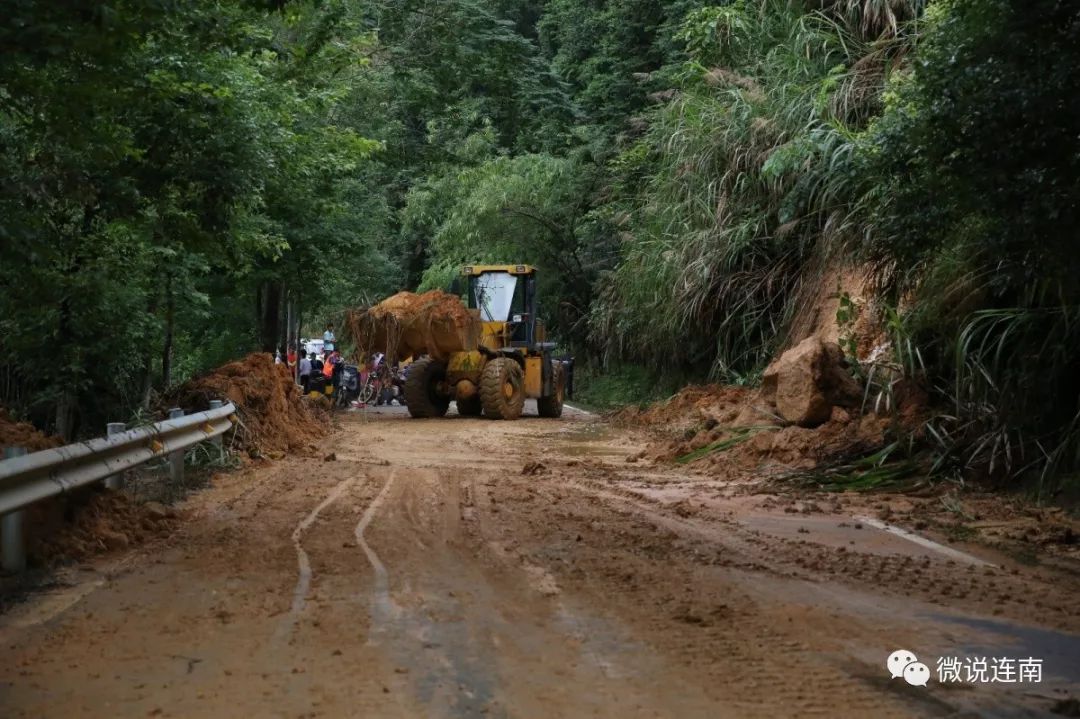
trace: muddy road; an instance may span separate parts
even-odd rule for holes
[[[55,583],[0,617],[0,716],[5,717],[468,717],[1039,716],[1067,706],[1080,681],[1080,580],[1070,568],[1022,565],[983,550],[900,535],[862,516],[859,506],[762,495],[670,467],[634,461],[644,438],[569,409],[562,420],[412,420],[395,408],[349,413],[320,456],[285,460],[220,476],[210,488],[187,499],[183,528],[157,544],[63,572]],[[937,661],[940,657],[1040,659],[1041,682],[938,682]],[[931,670],[927,687],[891,679],[884,660],[898,648],[913,651]]]

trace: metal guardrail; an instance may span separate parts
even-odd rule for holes
[[[183,450],[201,442],[218,438],[234,425],[235,405],[214,401],[208,411],[183,416],[180,410],[173,410],[168,420],[124,431],[115,424],[110,424],[108,436],[29,454],[16,451],[5,453],[6,459],[0,462],[0,512],[2,524],[3,569],[18,570],[25,565],[21,526],[23,508],[36,502],[104,479],[113,487],[119,487],[119,482],[109,480],[123,471],[157,458],[169,458],[174,475],[183,468]]]

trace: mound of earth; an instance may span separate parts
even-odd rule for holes
[[[139,545],[156,536],[171,532],[179,522],[178,514],[170,508],[155,502],[139,503],[122,492],[103,491],[93,488],[34,505],[27,509],[26,531],[28,557],[31,563],[40,566],[50,566],[79,561],[105,552],[120,551]]]
[[[254,353],[241,360],[229,363],[203,376],[191,380],[177,389],[170,398],[174,406],[181,406],[187,413],[207,410],[212,399],[230,400],[236,407],[239,420],[233,444],[253,456],[277,457],[289,452],[306,451],[325,434],[328,424],[327,414],[302,395],[285,365],[276,364],[271,356],[265,353]]]
[[[25,447],[29,453],[64,445],[63,439],[59,437],[46,435],[27,422],[18,422],[11,418],[5,409],[0,408],[0,447]]]
[[[871,414],[855,417],[843,410],[836,410],[828,421],[814,428],[807,428],[796,425],[754,424],[747,425],[731,424],[705,427],[682,438],[652,443],[643,456],[657,461],[677,461],[693,465],[712,474],[744,473],[747,469],[761,472],[812,469],[827,461],[840,457],[870,453],[882,446],[892,422],[890,418]]]
[[[345,330],[362,356],[379,350],[392,358],[401,359],[426,353],[437,359],[444,359],[454,352],[474,348],[477,344],[481,327],[477,312],[467,308],[458,296],[437,290],[422,293],[400,292],[367,309],[350,311],[346,315]]]
[[[614,421],[648,428],[659,436],[641,456],[657,461],[678,461],[715,474],[745,474],[747,470],[755,471],[811,469],[830,459],[871,453],[882,446],[893,419],[873,414],[859,415],[861,389],[847,368],[840,346],[811,337],[783,353],[766,371],[761,390],[715,385],[687,387],[666,401],[644,408],[628,408],[614,415]]]
[[[710,384],[685,387],[669,399],[643,407],[630,406],[616,412],[610,417],[614,423],[626,426],[637,426],[671,432],[682,433],[691,428],[699,428],[704,425],[729,424],[735,421],[743,411],[753,393],[748,388]]]

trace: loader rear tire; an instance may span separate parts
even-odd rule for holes
[[[523,409],[525,398],[523,370],[517,362],[507,357],[499,357],[488,362],[483,370],[480,386],[480,396],[484,414],[487,418],[512,420],[520,417]]]
[[[449,408],[450,398],[438,391],[439,384],[445,380],[447,366],[430,358],[424,358],[413,363],[409,370],[405,383],[404,392],[409,413],[413,418],[431,418],[444,416]]]
[[[563,366],[561,362],[554,362],[552,368],[554,373],[553,380],[553,394],[548,397],[542,397],[537,400],[538,413],[541,417],[550,418],[558,418],[562,416],[565,390],[565,374]]]
[[[456,400],[457,410],[459,415],[464,416],[478,417],[482,414],[483,406],[479,394],[467,399],[460,399]]]

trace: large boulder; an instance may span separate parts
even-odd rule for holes
[[[763,398],[775,406],[778,414],[786,420],[803,427],[815,427],[829,420],[834,407],[857,407],[862,397],[861,389],[849,372],[842,350],[836,343],[824,342],[816,337],[809,337],[785,352],[770,364],[764,373],[762,389]]]

